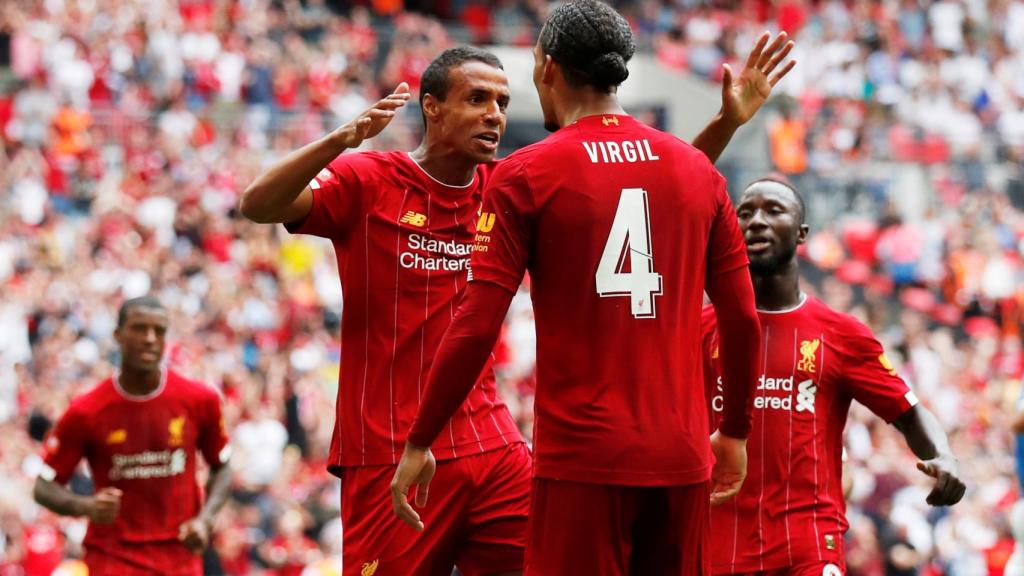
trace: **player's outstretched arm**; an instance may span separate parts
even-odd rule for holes
[[[179,539],[193,554],[201,555],[211,541],[214,522],[216,515],[229,498],[233,479],[230,465],[224,463],[217,468],[211,470],[206,486],[205,492],[207,496],[200,514],[179,526]]]
[[[894,426],[903,434],[909,447],[920,460],[917,464],[918,469],[935,480],[934,488],[927,498],[928,504],[935,506],[950,506],[960,501],[965,493],[967,487],[959,475],[957,461],[949,445],[947,435],[933,414],[925,408],[918,404],[908,410],[893,422]]]
[[[776,70],[793,48],[794,43],[789,40],[786,32],[782,32],[772,40],[770,32],[764,32],[749,54],[743,69],[735,76],[729,64],[723,64],[722,95],[722,109],[693,141],[693,146],[699,149],[713,162],[717,161],[738,128],[750,120],[767,100],[773,88],[797,63],[792,59],[780,69]]]
[[[407,83],[402,82],[393,93],[380,100],[358,117],[336,129],[318,140],[290,153],[256,178],[243,193],[239,209],[246,218],[259,223],[288,223],[298,221],[308,214],[312,205],[312,192],[306,185],[333,160],[346,149],[357,147],[366,139],[374,137],[382,131],[411,97]]]
[[[88,517],[90,521],[99,524],[112,524],[119,515],[120,503],[122,492],[118,489],[109,487],[101,490],[92,496],[84,496],[76,495],[64,486],[52,481],[46,480],[40,477],[36,479],[33,492],[34,500],[54,513],[64,516],[83,516]]]
[[[429,447],[465,400],[482,371],[499,335],[503,321],[514,294],[492,282],[469,282],[455,317],[444,335],[428,379],[428,383],[417,414],[409,433],[405,449],[391,484],[391,495],[394,511],[403,521],[419,530],[425,528],[420,518],[409,502],[409,493],[414,485],[416,489],[415,502],[418,507],[426,506],[430,481],[434,475],[435,461]]]

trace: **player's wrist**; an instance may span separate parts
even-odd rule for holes
[[[718,430],[719,435],[730,440],[741,441],[745,443],[750,433],[750,424],[739,423],[739,424],[727,421],[722,421]]]
[[[197,520],[205,527],[208,533],[212,532],[215,521],[215,517],[211,514],[204,511],[197,516]]]
[[[354,122],[340,126],[328,135],[328,140],[338,153],[346,149],[357,147],[360,143],[354,141],[356,137]]]
[[[405,446],[405,450],[408,452],[427,452],[430,448],[429,444],[425,445],[412,439],[407,439]]]
[[[712,120],[712,124],[718,125],[720,129],[726,130],[732,133],[739,129],[744,124],[744,120],[739,117],[739,112],[728,108],[724,104],[716,116]]]
[[[95,499],[90,496],[75,496],[71,501],[71,512],[74,517],[86,517],[90,519],[93,517],[95,508]]]

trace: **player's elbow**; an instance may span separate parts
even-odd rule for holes
[[[41,506],[48,507],[49,500],[47,497],[47,481],[40,477],[37,477],[34,484],[32,495],[35,502]]]
[[[272,223],[272,219],[259,201],[260,191],[255,181],[243,193],[239,205],[239,211],[244,217],[253,222],[263,224]]]
[[[1024,434],[1024,411],[1017,412],[1017,414],[1011,425],[1012,431],[1016,434]]]
[[[761,329],[760,322],[755,305],[752,302],[739,306],[736,314],[737,322],[741,329],[752,334],[760,334]]]

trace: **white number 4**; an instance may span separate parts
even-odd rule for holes
[[[614,219],[595,276],[597,293],[603,297],[629,296],[631,300],[631,311],[635,318],[652,318],[656,316],[654,297],[662,294],[662,276],[654,271],[647,191],[640,188],[627,188],[622,190]],[[629,271],[624,271],[628,258]]]

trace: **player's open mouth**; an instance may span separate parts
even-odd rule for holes
[[[496,150],[498,146],[499,136],[497,132],[488,132],[474,136],[474,140],[482,144],[486,148],[490,150]]]
[[[746,240],[746,245],[748,252],[761,252],[770,248],[772,243],[770,239],[763,237],[754,237]]]

